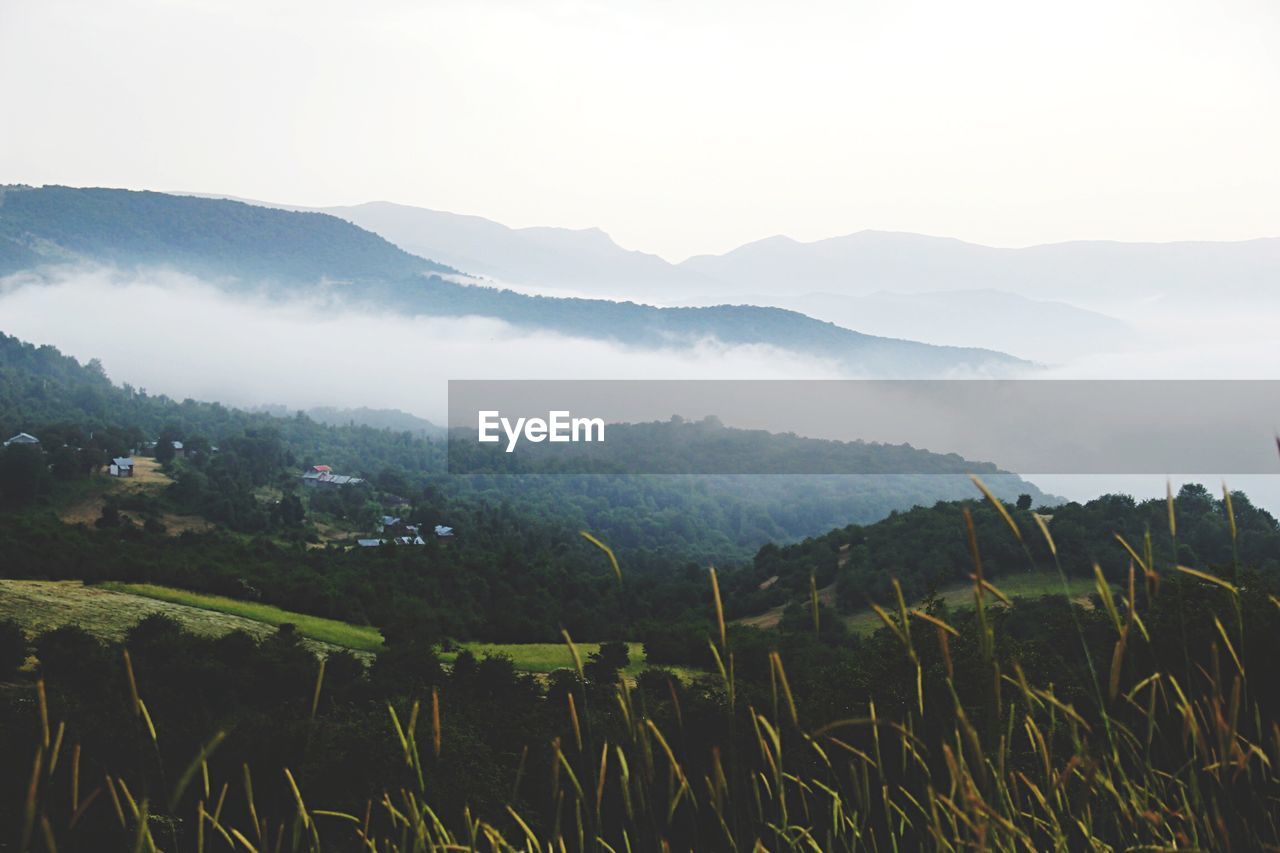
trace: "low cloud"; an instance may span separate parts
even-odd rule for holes
[[[728,346],[712,339],[682,348],[645,349],[521,329],[488,317],[414,317],[379,313],[318,299],[276,300],[228,293],[188,275],[159,269],[129,275],[110,269],[57,268],[0,279],[0,330],[34,344],[50,344],[82,361],[98,357],[113,380],[174,397],[220,401],[232,405],[280,404],[297,408],[316,406],[394,408],[443,422],[447,379],[649,379],[672,378],[723,379],[840,378],[836,365],[769,346]]]
[[[688,348],[644,349],[519,329],[491,318],[413,317],[376,313],[317,298],[282,301],[228,293],[193,277],[162,269],[130,274],[108,269],[60,268],[0,278],[0,330],[35,344],[51,344],[83,361],[98,357],[113,380],[179,399],[192,398],[242,406],[281,404],[294,408],[317,406],[396,408],[444,423],[447,379],[830,379],[848,376],[834,364],[767,346],[727,346],[710,339]],[[1162,311],[1138,318],[1140,346],[1127,353],[1083,357],[1038,376],[1057,378],[1274,378],[1277,341],[1266,312],[1222,308],[1191,313]],[[1041,488],[1081,500],[1112,490],[1157,497],[1165,492],[1163,476],[1031,475]],[[1231,487],[1247,489],[1261,505],[1280,511],[1280,477],[1229,477]],[[1194,479],[1220,488],[1218,478],[1174,477],[1174,485]]]

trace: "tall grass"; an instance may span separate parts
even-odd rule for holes
[[[221,739],[215,736],[172,785],[173,794],[162,805],[135,798],[131,783],[110,776],[86,798],[78,775],[79,753],[66,761],[63,726],[53,726],[41,684],[37,712],[41,720],[25,806],[21,849],[55,849],[88,808],[110,809],[137,850],[154,850],[176,843],[159,835],[154,815],[169,808],[185,808],[191,825],[184,842],[197,850],[667,850],[1097,850],[1279,849],[1280,729],[1265,720],[1248,676],[1238,568],[1226,577],[1177,565],[1157,564],[1150,536],[1138,546],[1121,541],[1133,561],[1118,590],[1098,572],[1093,585],[1110,633],[1110,658],[1096,660],[1079,620],[1074,624],[1091,682],[1079,705],[1049,683],[1032,683],[1018,662],[998,653],[994,619],[1010,599],[983,574],[981,547],[969,521],[972,607],[961,626],[939,614],[908,606],[901,592],[875,611],[895,645],[912,695],[889,717],[872,700],[861,714],[818,724],[807,719],[778,652],[769,657],[769,693],[741,690],[714,569],[709,574],[709,604],[717,617],[710,645],[725,734],[721,747],[685,742],[678,694],[672,689],[676,725],[663,730],[624,678],[614,697],[622,725],[594,726],[579,650],[566,635],[565,647],[583,689],[568,692],[564,712],[569,736],[553,741],[554,762],[545,770],[550,819],[535,820],[509,805],[502,814],[445,818],[432,810],[432,764],[450,745],[440,734],[441,696],[433,692],[428,711],[414,704],[406,717],[389,707],[389,722],[412,782],[381,794],[361,815],[317,808],[286,769],[294,806],[287,815],[261,815],[256,810],[251,777],[212,784],[206,761]],[[1161,583],[1176,575],[1224,606],[1202,665],[1162,670],[1137,649],[1180,638],[1151,636],[1144,614],[1161,595]],[[69,822],[54,826],[44,804],[68,796],[74,808]],[[222,815],[229,797],[247,804],[248,825],[233,825]],[[1044,519],[1027,518],[1027,530],[1043,537],[1056,561],[1056,545]],[[139,685],[131,695],[140,724],[156,739]],[[963,645],[978,664],[959,675],[954,651]],[[1020,541],[1023,527],[988,493]],[[319,669],[313,710],[324,687]],[[1170,535],[1177,535],[1170,503]]]

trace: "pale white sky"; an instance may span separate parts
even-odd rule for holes
[[[807,240],[869,228],[918,231],[1006,246],[1069,239],[1233,239],[1280,234],[1280,5],[1271,0],[965,0],[754,1],[748,0],[383,0],[373,3],[342,0],[0,0],[0,181],[214,192],[311,206],[386,199],[488,217],[514,225],[600,226],[624,245],[677,259],[780,233]]]

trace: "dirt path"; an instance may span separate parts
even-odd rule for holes
[[[89,586],[79,581],[48,581],[0,579],[0,619],[9,619],[19,624],[31,635],[66,625],[76,625],[97,638],[109,641],[122,641],[128,629],[144,617],[156,613],[172,617],[193,633],[208,636],[219,636],[238,629],[260,639],[276,632],[274,627],[251,619]],[[303,644],[320,655],[341,647],[304,638]],[[356,655],[368,661],[373,657],[370,653],[355,651]]]

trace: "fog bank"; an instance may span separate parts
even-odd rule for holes
[[[442,423],[445,417],[446,379],[839,378],[836,365],[768,346],[728,346],[709,339],[685,348],[645,349],[522,329],[494,319],[478,317],[406,317],[319,299],[283,301],[229,294],[191,276],[164,269],[129,274],[107,269],[63,268],[0,278],[0,330],[34,344],[50,344],[82,361],[99,358],[112,380],[180,399],[216,400],[236,407],[279,403],[296,409],[317,406],[395,408]]]

